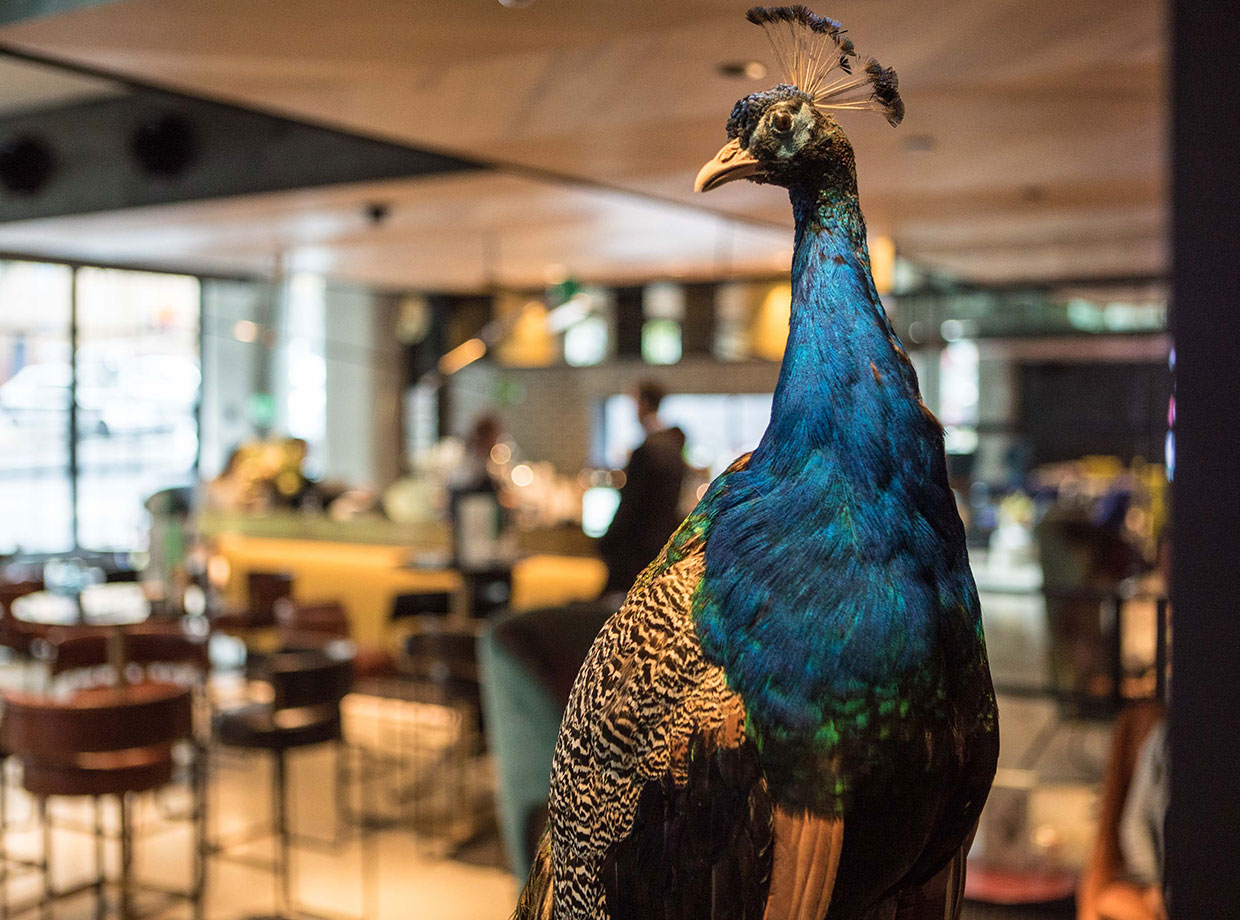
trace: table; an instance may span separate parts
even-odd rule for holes
[[[72,597],[54,593],[47,590],[30,593],[14,601],[12,607],[14,618],[41,626],[102,625],[124,625],[146,621],[150,612],[149,602],[139,584],[127,582],[95,585],[85,588],[80,597],[80,604]]]

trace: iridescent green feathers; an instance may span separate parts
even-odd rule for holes
[[[747,14],[748,20],[764,29],[787,81],[812,99],[817,107],[826,110],[869,110],[879,112],[894,126],[899,124],[904,114],[904,105],[898,90],[898,79],[893,69],[883,67],[874,59],[859,56],[852,41],[837,21],[816,14],[801,5],[751,8]]]

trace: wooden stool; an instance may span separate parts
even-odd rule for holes
[[[191,689],[161,682],[88,689],[63,700],[27,693],[4,693],[4,713],[0,723],[0,746],[23,765],[22,786],[35,797],[43,838],[42,858],[35,864],[43,876],[43,893],[38,905],[44,918],[50,917],[53,901],[93,888],[99,917],[106,907],[103,855],[105,838],[101,822],[101,800],[108,795],[117,799],[120,816],[120,916],[132,917],[132,890],[157,890],[163,895],[191,902],[196,919],[202,917],[205,882],[205,783],[200,749],[194,743]],[[171,784],[174,770],[173,747],[183,742],[192,744],[191,777],[194,803],[190,817],[195,826],[195,852],[193,881],[189,890],[175,891],[134,882],[131,800],[135,794],[157,790]],[[88,796],[94,800],[95,878],[69,890],[55,891],[51,882],[52,844],[47,804],[51,796]]]

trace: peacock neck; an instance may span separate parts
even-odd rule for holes
[[[864,222],[854,185],[824,189],[793,189],[790,195],[797,222],[792,271],[792,299],[788,340],[773,401],[771,422],[753,460],[781,472],[798,468],[807,453],[827,448],[845,452],[872,427],[852,424],[857,416],[883,412],[894,404],[916,404],[917,398],[915,378],[878,297],[872,277]],[[900,444],[870,445],[865,450],[883,449],[900,450]]]

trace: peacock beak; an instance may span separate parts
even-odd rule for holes
[[[755,175],[762,171],[761,164],[746,150],[742,148],[738,139],[733,139],[721,148],[714,158],[703,166],[696,177],[694,188],[696,192],[705,192],[731,181]]]

